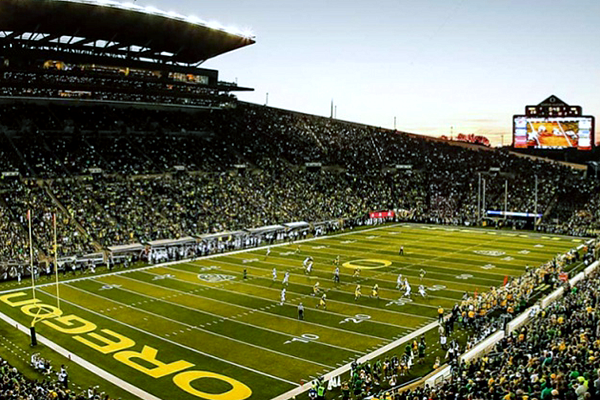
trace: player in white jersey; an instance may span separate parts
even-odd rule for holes
[[[285,303],[286,299],[286,288],[283,288],[281,292],[281,300],[280,305],[283,305]]]
[[[412,289],[409,283],[408,284],[408,280],[405,280],[405,292],[404,296],[409,298],[411,297],[411,293]]]
[[[289,283],[289,273],[287,270],[284,275],[284,277],[282,283],[283,285],[287,286]]]
[[[269,246],[266,251],[265,262],[271,253],[271,249]]]
[[[308,257],[303,261],[303,265],[305,268],[305,272],[306,274],[310,274],[312,271],[313,261],[312,257]]]
[[[419,289],[419,294],[424,298],[428,297],[427,296],[427,293],[425,287],[422,285],[420,285],[418,291]]]
[[[397,278],[397,282],[396,289],[400,289],[404,286],[403,283],[403,277],[401,273],[400,273]]]
[[[320,283],[318,282],[317,281],[313,287],[313,291],[312,296],[317,296],[319,294],[320,290]]]
[[[277,280],[277,271],[275,267],[274,267],[272,271],[272,280],[275,281]]]

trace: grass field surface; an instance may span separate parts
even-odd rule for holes
[[[56,288],[53,284],[38,287],[35,301],[30,288],[12,289],[1,294],[0,312],[28,326],[35,317],[37,331],[57,344],[155,396],[164,399],[209,399],[214,400],[269,399],[385,345],[436,320],[439,305],[448,310],[466,293],[481,292],[502,284],[505,278],[522,274],[527,265],[536,266],[580,244],[582,239],[518,232],[401,224],[347,233],[294,244],[273,246],[267,258],[266,247],[179,263],[67,281],[60,283],[60,311],[57,307]],[[413,290],[412,298],[406,298],[395,286],[400,273],[409,280]],[[283,276],[286,271],[290,273],[285,303],[280,303]],[[334,260],[340,256],[340,284],[333,282]],[[313,257],[314,266],[310,276],[304,272],[303,259]],[[297,308],[301,301],[305,307],[305,320],[299,322]],[[327,309],[316,308],[322,293],[327,295]],[[422,298],[416,290],[421,284],[428,288],[428,297]],[[379,298],[369,298],[374,284],[379,285]],[[362,298],[354,299],[357,284],[362,286]],[[319,281],[320,295],[312,296],[314,286]],[[353,276],[355,267],[361,268],[359,277]],[[277,279],[272,279],[273,268],[277,269]],[[399,255],[400,246],[404,246],[404,255]],[[427,274],[420,279],[421,268]]]

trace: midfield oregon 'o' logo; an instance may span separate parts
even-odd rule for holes
[[[363,269],[377,269],[386,267],[391,265],[393,263],[389,260],[377,259],[360,259],[344,263],[342,267],[354,269],[358,268]]]
[[[493,256],[497,257],[506,254],[506,253],[502,251],[490,250],[474,250],[473,252],[477,254],[489,256]]]
[[[230,281],[236,279],[236,277],[232,275],[218,274],[199,274],[198,277],[200,280],[211,283],[215,283],[219,282]]]

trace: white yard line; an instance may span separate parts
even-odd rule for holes
[[[222,362],[228,364],[247,370],[260,375],[290,384],[294,386],[298,386],[297,382],[292,382],[282,378],[239,364],[201,351],[185,345],[160,336],[124,322],[115,319],[102,314],[61,298],[61,301],[69,304],[80,309],[119,324],[166,342],[184,349]],[[47,292],[43,292],[50,297],[56,298],[57,297]]]
[[[275,330],[241,321],[225,316],[217,314],[197,308],[193,308],[179,303],[172,302],[160,297],[155,297],[139,292],[121,287],[117,289],[126,291],[142,297],[145,297],[157,301],[199,313],[209,315],[216,318],[216,321],[225,320],[238,324],[245,325],[257,329],[292,338],[297,336],[284,332]],[[338,346],[323,342],[318,343],[322,345],[354,353],[359,353],[366,354],[365,352]],[[95,280],[95,281],[103,285],[103,282]],[[74,288],[77,286],[68,285]]]
[[[237,291],[215,286],[211,286],[176,278],[170,278],[173,280],[190,284],[200,287],[207,287],[211,289],[232,293],[241,296],[245,296],[277,304],[280,302],[276,299],[272,299],[267,297],[262,297],[246,293],[241,293]],[[328,299],[327,302],[351,305],[358,307],[375,310],[380,312],[394,314],[409,316],[415,318],[435,319],[435,317],[427,317],[414,314],[374,307],[369,306],[357,303],[351,303]],[[245,282],[235,282],[274,292],[276,294],[281,291],[278,289],[255,285]],[[352,317],[353,315],[337,313],[329,310],[317,309],[313,311],[346,317]],[[383,322],[371,320],[367,321],[368,322],[392,326],[400,328],[411,329],[415,329]],[[299,297],[295,299],[306,298],[314,298],[309,294],[303,294],[290,291],[289,294],[297,294]],[[197,275],[191,272],[166,267],[168,268],[180,272]],[[382,299],[383,302],[391,299]],[[155,275],[160,275],[149,272],[148,273]],[[286,302],[287,303],[291,303],[291,300]]]
[[[170,290],[175,292],[213,301],[242,308],[255,312],[262,313],[271,316],[288,319],[295,321],[297,321],[296,319],[277,314],[267,312],[263,310],[226,302],[209,297],[200,295],[196,293],[187,292],[155,284],[129,277],[125,276],[121,277],[122,278],[132,280],[136,282],[158,287],[166,290]],[[348,334],[353,334],[383,341],[389,342],[390,339],[371,335],[355,331],[341,329],[331,326],[310,322],[303,320],[303,323],[317,326],[326,329],[334,330]],[[204,287],[211,290],[213,287]]]
[[[161,319],[193,329],[212,335],[245,345],[256,348],[260,350],[273,353],[281,356],[288,357],[304,362],[327,368],[334,368],[331,366],[314,361],[308,360],[275,350],[256,345],[223,335],[204,329],[198,326],[193,325],[177,320],[152,312],[118,301],[72,285],[68,285],[68,286],[81,292],[86,293],[112,303],[120,305]]]

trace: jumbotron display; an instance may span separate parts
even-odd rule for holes
[[[524,115],[513,115],[513,148],[522,149],[544,150],[551,149],[564,150],[568,149],[591,150],[595,144],[594,137],[594,131],[595,121],[593,116],[587,116],[583,115],[581,106],[568,104],[554,95],[552,95],[539,104],[526,106]]]
[[[559,149],[576,148],[580,150],[591,150],[593,145],[594,118],[589,116],[579,117],[537,117],[515,116],[513,124],[514,128],[514,147],[519,148],[552,149]]]

